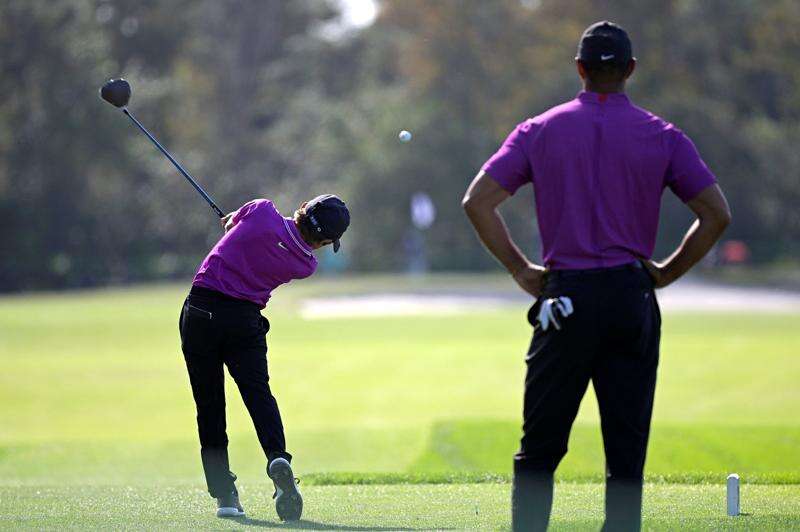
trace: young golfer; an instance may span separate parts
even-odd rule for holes
[[[270,200],[264,199],[253,200],[221,220],[225,233],[201,264],[180,313],[180,329],[182,348],[196,405],[202,462],[209,494],[217,500],[217,517],[244,517],[235,484],[236,476],[230,471],[227,447],[223,364],[227,367],[240,392],[254,424],[257,435],[267,459],[267,474],[274,481],[276,510],[281,520],[298,520],[302,512],[302,500],[290,464],[292,457],[286,450],[284,431],[278,406],[268,384],[267,347],[265,336],[269,329],[269,322],[260,313],[267,303],[273,290],[281,284],[311,276],[318,266],[313,251],[329,244],[338,252],[341,237],[349,225],[349,212],[343,201],[334,195],[322,195],[302,204],[291,218],[282,216]]]
[[[716,180],[687,136],[673,125],[634,105],[624,93],[625,83],[636,67],[628,34],[616,24],[601,21],[587,28],[580,41],[576,63],[585,88],[575,99],[520,123],[472,181],[463,204],[481,240],[507,269],[519,285],[537,299],[528,315],[535,332],[528,353],[525,385],[523,439],[514,460],[512,520],[514,530],[546,530],[553,496],[553,474],[566,452],[570,430],[590,379],[598,400],[606,460],[606,530],[639,530],[641,523],[642,482],[656,380],[661,320],[653,288],[664,287],[684,274],[708,252],[730,221],[729,208]],[[538,225],[541,235],[544,266],[533,264],[511,240],[496,207],[529,182],[534,188]],[[670,188],[698,217],[675,252],[662,263],[652,262],[661,197],[665,188]]]

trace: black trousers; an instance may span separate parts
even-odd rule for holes
[[[269,461],[281,457],[292,460],[286,449],[284,431],[279,410],[268,383],[266,334],[270,324],[260,313],[258,304],[232,298],[218,292],[193,286],[181,310],[179,323],[182,347],[197,411],[197,420],[201,449],[201,457],[209,493],[215,498],[234,491],[235,475],[230,471],[227,447],[223,364],[227,367],[238,388],[254,424],[259,441]]]
[[[553,492],[553,474],[566,452],[570,430],[590,380],[593,384],[598,401],[606,461],[606,517],[604,530],[640,530],[641,524],[642,480],[652,412],[659,352],[661,317],[650,277],[639,263],[607,269],[553,272],[546,274],[544,291],[527,316],[535,330],[527,359],[524,406],[524,432],[519,453],[514,457],[514,483],[512,493],[512,518],[514,530],[546,530],[549,521]],[[545,332],[536,319],[543,300],[561,296],[571,297],[574,309],[573,315],[560,320],[560,331],[551,326]]]

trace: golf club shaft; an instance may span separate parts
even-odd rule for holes
[[[211,198],[203,189],[192,177],[171,155],[126,108],[122,108],[123,113],[129,117],[133,122],[153,143],[173,164],[207,202],[219,217],[224,218],[224,214]]]

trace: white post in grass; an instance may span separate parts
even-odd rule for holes
[[[727,478],[727,516],[738,516],[740,513],[740,480],[739,475],[734,473],[729,475]]]

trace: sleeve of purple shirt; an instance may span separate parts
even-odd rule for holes
[[[532,181],[532,170],[524,147],[526,143],[526,136],[530,129],[528,122],[522,122],[508,136],[497,152],[483,165],[482,170],[486,173],[508,192],[513,195],[520,187]]]
[[[677,136],[672,152],[666,178],[666,185],[685,203],[691,200],[707,187],[716,183],[716,179],[700,156],[698,151],[691,139],[678,129]]]
[[[241,207],[237,210],[232,219],[234,225],[238,223],[245,218],[257,207],[258,203],[265,200],[254,199],[246,203]]]

